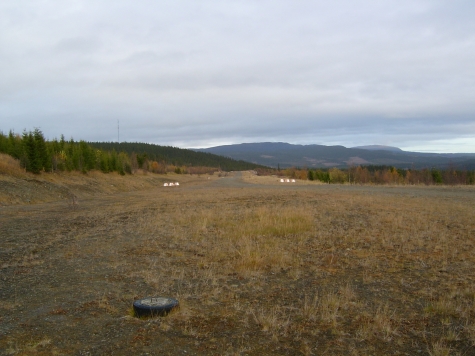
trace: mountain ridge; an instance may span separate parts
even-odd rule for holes
[[[276,168],[279,167],[284,168],[289,167],[328,168],[335,167],[344,168],[357,165],[385,165],[400,168],[430,168],[434,167],[442,169],[452,167],[459,169],[475,169],[475,153],[446,153],[428,153],[404,151],[396,147],[377,145],[362,146],[349,148],[340,145],[328,146],[315,144],[307,145],[292,144],[283,142],[258,142],[256,143],[244,143],[218,146],[202,149],[194,149],[195,151],[206,152]]]
[[[353,148],[358,149],[375,150],[392,151],[399,152],[403,151],[403,150],[397,147],[382,145],[364,145],[366,146],[362,146],[350,147]]]

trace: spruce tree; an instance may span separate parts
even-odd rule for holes
[[[38,156],[34,136],[31,131],[29,132],[24,131],[22,139],[24,153],[21,159],[22,159],[24,165],[27,171],[37,174],[41,172],[41,163]]]
[[[51,161],[49,153],[46,144],[43,134],[40,129],[36,128],[33,133],[36,154],[37,164],[39,171],[43,170],[43,169],[47,171],[51,170]]]

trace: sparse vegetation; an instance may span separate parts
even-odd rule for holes
[[[252,175],[252,182],[242,187],[238,177],[187,178],[177,174],[177,180],[186,179],[177,191],[148,185],[146,190],[114,191],[112,195],[83,195],[76,184],[74,193],[83,197],[76,209],[69,209],[66,201],[32,206],[4,206],[0,217],[2,289],[1,324],[9,332],[0,337],[0,349],[12,354],[98,354],[163,353],[258,355],[294,354],[319,355],[373,354],[470,355],[475,344],[475,279],[472,274],[475,258],[475,222],[470,207],[475,205],[474,187],[414,186],[398,187],[313,184],[291,185],[267,184],[269,178]],[[132,300],[151,295],[162,295],[179,298],[180,309],[165,318],[140,320],[129,315]],[[96,173],[97,183],[109,177]],[[140,176],[144,183],[153,178]]]
[[[7,154],[0,153],[0,174],[2,174],[8,176],[20,177],[25,175],[25,170],[21,168],[20,161]]]

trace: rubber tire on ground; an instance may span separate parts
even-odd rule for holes
[[[178,300],[173,298],[159,297],[149,297],[138,300],[135,300],[133,304],[134,314],[138,317],[143,317],[164,316],[168,314],[172,309],[177,308],[179,304]]]

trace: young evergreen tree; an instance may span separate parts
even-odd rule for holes
[[[59,144],[60,150],[65,150],[66,143],[64,135],[62,134],[60,138],[60,140]]]
[[[79,143],[79,147],[82,165],[82,171],[85,172],[91,170],[95,168],[95,153],[91,146],[90,146],[84,141],[82,139]]]
[[[314,174],[312,170],[310,169],[308,169],[308,171],[307,176],[308,180],[313,181],[314,179]]]
[[[442,175],[440,171],[434,168],[433,168],[431,172],[433,181],[436,184],[442,184],[443,182]]]
[[[34,138],[37,163],[37,165],[40,171],[42,170],[51,171],[51,162],[50,155],[48,151],[45,139],[40,129],[36,128],[33,133]]]
[[[4,135],[2,131],[0,131],[0,152],[3,153],[7,153],[8,147],[8,140],[6,136]]]
[[[8,137],[8,140],[7,149],[6,153],[17,159],[21,159],[22,154],[23,150],[22,145],[22,141],[21,137],[10,130]]]
[[[36,148],[35,139],[31,131],[29,132],[24,131],[22,137],[23,148],[24,153],[21,159],[22,159],[24,166],[28,172],[33,172],[31,173],[39,174],[41,170],[41,163],[38,156]]]

